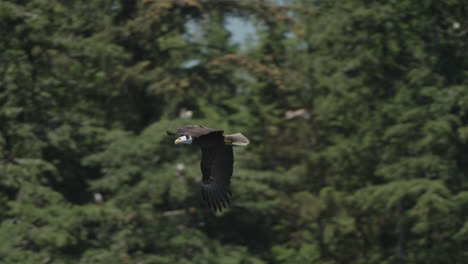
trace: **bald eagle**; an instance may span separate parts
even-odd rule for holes
[[[201,164],[202,180],[201,185],[203,198],[212,210],[220,212],[229,205],[231,200],[230,185],[230,180],[232,176],[234,159],[232,145],[245,146],[249,144],[249,140],[240,133],[229,135],[223,135],[224,131],[213,129],[199,125],[185,125],[174,132],[167,131],[167,135],[178,136],[174,144],[192,144],[201,147],[202,155]]]

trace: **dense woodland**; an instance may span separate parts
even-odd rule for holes
[[[468,6],[466,0],[404,0],[284,1],[280,4],[264,0],[236,1],[218,0],[0,0],[0,263],[46,264],[99,263],[301,264],[468,263]],[[164,133],[183,124],[200,124],[233,133],[241,132],[252,141],[248,147],[235,149],[235,169],[232,181],[233,204],[219,215],[207,209],[200,192],[200,151],[192,146],[174,146],[174,139]],[[257,31],[253,40],[243,45],[233,42],[226,21],[235,18],[254,24]]]

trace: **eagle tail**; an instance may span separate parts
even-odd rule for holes
[[[249,144],[249,140],[243,135],[240,133],[235,133],[237,134],[226,135],[225,138],[229,141],[233,140],[232,141],[231,143],[230,141],[230,145],[245,146]]]

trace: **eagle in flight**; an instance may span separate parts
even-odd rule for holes
[[[199,125],[185,125],[174,132],[167,131],[167,135],[178,136],[174,144],[191,144],[199,146],[202,152],[202,158],[200,163],[202,175],[202,180],[201,185],[203,198],[211,209],[220,212],[230,204],[231,197],[230,188],[230,180],[232,176],[234,159],[232,145],[245,146],[249,144],[249,140],[240,133],[229,135],[223,135],[224,131],[209,128]]]

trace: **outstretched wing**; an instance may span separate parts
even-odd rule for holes
[[[233,171],[233,164],[234,160],[232,147],[225,145],[219,145],[209,148],[202,148],[202,153],[201,168],[203,177],[201,182],[203,198],[207,202],[209,207],[215,211],[219,211],[220,212],[230,204],[231,194],[229,189],[230,185],[230,181]]]
[[[167,131],[168,136],[169,135],[173,135],[182,136],[186,135],[190,136],[194,138],[197,138],[201,136],[206,135],[212,132],[224,132],[222,131],[213,129],[199,125],[185,125],[181,127],[177,130],[178,131],[172,132]]]

